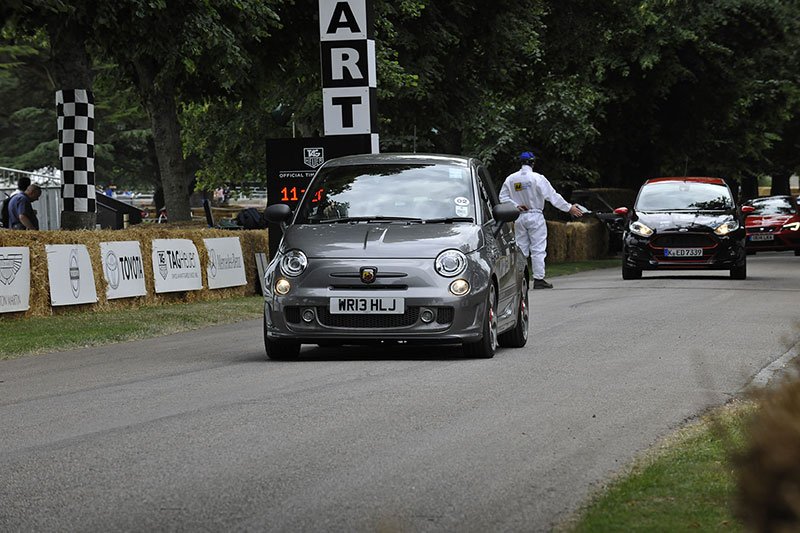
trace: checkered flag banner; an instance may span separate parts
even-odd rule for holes
[[[94,98],[92,92],[84,89],[57,90],[56,97],[59,147],[62,175],[62,198],[64,211],[96,213],[96,200],[94,166]]]

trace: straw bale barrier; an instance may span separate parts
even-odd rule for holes
[[[204,300],[215,300],[256,294],[256,285],[258,276],[254,252],[268,253],[268,239],[266,230],[246,230],[230,231],[207,228],[183,227],[171,227],[167,225],[140,225],[123,230],[33,231],[0,231],[0,247],[15,246],[26,246],[30,249],[31,276],[30,309],[26,312],[0,314],[0,321],[5,317],[22,317],[47,316],[80,309],[98,312],[165,303],[190,302]],[[85,244],[90,255],[98,299],[98,303],[51,307],[46,246],[52,244]],[[193,241],[200,257],[203,289],[194,291],[155,294],[155,282],[151,259],[153,239],[189,239]],[[146,296],[107,300],[105,282],[101,261],[100,242],[136,241],[140,243],[145,276]],[[239,237],[241,244],[248,285],[209,290],[206,270],[208,255],[203,238]]]
[[[581,261],[607,257],[608,243],[609,238],[605,225],[598,219],[585,217],[579,221],[567,222],[547,221],[548,234],[546,263],[554,263],[568,261]]]
[[[269,253],[267,230],[249,230],[229,231],[202,227],[202,223],[180,225],[140,225],[123,230],[32,231],[0,231],[0,247],[26,246],[30,249],[31,269],[30,309],[26,312],[0,314],[0,318],[46,316],[69,312],[78,309],[99,312],[165,303],[189,302],[205,300],[216,300],[256,294],[258,275],[254,256],[255,252]],[[98,303],[51,307],[46,247],[51,244],[85,244],[90,255],[98,299]],[[193,240],[200,257],[204,289],[193,291],[162,293],[155,293],[155,283],[151,260],[153,239],[182,239]],[[145,276],[146,296],[107,300],[100,251],[100,242],[136,241],[140,243]],[[589,219],[567,223],[548,221],[547,263],[604,258],[608,243],[608,236],[604,225],[598,219]],[[209,290],[206,270],[208,257],[203,238],[240,237],[248,285]]]

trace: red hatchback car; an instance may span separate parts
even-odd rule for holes
[[[800,214],[792,196],[773,196],[748,200],[745,205],[752,205],[756,210],[746,217],[746,249],[748,254],[753,254],[759,251],[788,251],[793,250],[796,256],[800,256]]]

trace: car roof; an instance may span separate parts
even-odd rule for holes
[[[446,164],[460,166],[468,166],[473,158],[466,156],[439,154],[415,153],[380,153],[378,154],[362,154],[339,157],[330,160],[326,162],[326,166],[341,166],[367,164]]]
[[[725,181],[721,178],[713,177],[661,177],[657,178],[652,178],[647,180],[644,184],[663,182],[685,182],[708,183],[712,184],[725,185]]]

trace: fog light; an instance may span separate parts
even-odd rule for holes
[[[457,279],[451,283],[449,289],[451,293],[457,296],[462,296],[467,294],[470,290],[470,285],[466,280],[462,279]]]
[[[315,318],[315,314],[314,310],[310,308],[307,308],[302,311],[302,318],[304,322],[309,323],[313,322]]]
[[[430,323],[435,319],[435,315],[434,311],[428,308],[422,308],[420,314],[420,319],[425,323]]]
[[[291,285],[289,281],[283,278],[281,278],[276,281],[275,286],[275,292],[280,295],[284,295],[288,293],[291,289]]]

